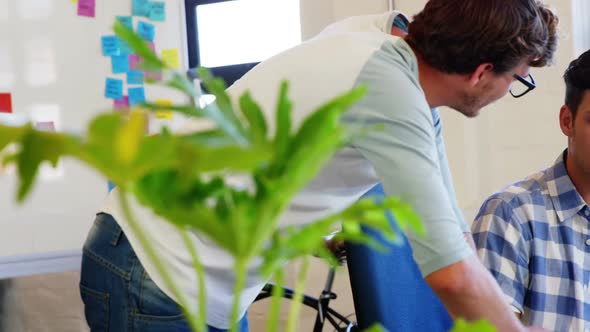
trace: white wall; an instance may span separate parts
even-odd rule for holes
[[[576,28],[576,32],[573,37],[574,37],[574,44],[575,54],[578,55],[584,51],[590,49],[590,21],[588,20],[588,16],[590,12],[590,1],[586,0],[572,0],[572,6],[573,14],[572,21]]]
[[[379,13],[386,11],[388,7],[388,0],[365,0],[361,1],[355,0],[300,0],[302,32],[302,36],[304,40],[309,38],[320,32],[323,28],[329,24],[346,17],[359,15]]]
[[[76,16],[76,3],[68,0],[0,0],[0,90],[13,93],[13,104],[15,113],[28,116],[35,105],[57,105],[59,112],[57,129],[81,130],[96,113],[111,108],[112,102],[104,98],[104,81],[111,69],[109,59],[102,56],[100,46],[100,35],[112,33],[111,27],[116,15],[131,15],[131,0],[96,0],[96,19]],[[90,227],[94,215],[106,193],[106,181],[84,167],[72,168],[64,165],[65,181],[41,185],[26,206],[18,207],[13,205],[14,179],[0,176],[0,277],[60,270],[67,268],[78,269],[80,263],[63,266],[42,262],[56,251],[73,250],[78,253]],[[1,280],[0,285],[0,331],[48,331],[87,332],[78,288],[79,272]],[[167,8],[167,22],[156,24],[156,49],[179,48],[181,55],[185,53],[183,0],[165,0]],[[146,97],[150,100],[165,98],[181,101],[179,95],[172,95],[158,87],[146,86]],[[64,211],[79,210],[79,216],[64,218]],[[45,256],[32,264],[29,258],[43,252]],[[72,189],[72,182],[81,182],[81,187]],[[101,191],[94,196],[87,193],[93,189]],[[3,256],[19,255],[17,261]],[[181,67],[186,67],[186,60],[181,58]],[[151,123],[156,128],[158,120]]]
[[[96,18],[80,17],[76,15],[77,4],[71,1],[55,0],[33,0],[11,1],[2,0],[0,4],[0,66],[0,78],[11,78],[0,80],[0,91],[13,93],[14,114],[4,114],[4,118],[21,116],[33,119],[43,117],[44,121],[54,121],[58,131],[79,132],[85,129],[90,119],[98,113],[112,108],[112,100],[104,98],[105,80],[108,76],[125,80],[125,74],[112,75],[110,58],[101,55],[101,36],[113,34],[112,29],[116,15],[131,15],[131,0],[96,1]],[[0,265],[2,256],[25,255],[65,251],[80,251],[94,214],[101,205],[107,189],[106,180],[91,170],[71,160],[65,160],[60,166],[60,172],[50,177],[42,174],[26,204],[20,205],[15,204],[15,176],[11,174],[0,176],[0,227]],[[158,53],[167,48],[178,48],[183,55],[186,42],[181,33],[184,29],[184,13],[181,0],[167,0],[167,22],[154,22],[156,26],[155,46]],[[162,98],[180,101],[180,96],[160,87],[145,85],[147,100]],[[156,127],[159,121],[151,121],[152,126]]]

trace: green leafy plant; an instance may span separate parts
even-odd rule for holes
[[[124,214],[146,253],[183,309],[193,331],[206,331],[206,312],[203,268],[195,248],[189,239],[188,232],[198,232],[235,257],[236,296],[232,312],[233,331],[237,328],[239,296],[244,286],[249,264],[257,257],[263,257],[262,275],[268,279],[275,272],[280,277],[282,267],[288,262],[299,259],[303,261],[302,273],[296,287],[296,298],[301,296],[310,254],[316,254],[334,264],[334,259],[324,245],[323,237],[337,225],[343,225],[337,239],[379,246],[361,231],[361,226],[366,225],[378,230],[388,239],[394,241],[396,236],[383,212],[388,210],[393,212],[401,229],[423,234],[420,220],[407,203],[390,197],[378,202],[371,200],[359,201],[341,212],[298,228],[279,229],[278,219],[296,193],[311,181],[333,154],[357,133],[351,133],[339,123],[340,114],[364,95],[364,87],[356,88],[322,105],[297,128],[293,128],[291,121],[292,103],[288,96],[288,83],[282,83],[278,91],[274,133],[269,132],[267,122],[259,105],[245,92],[234,105],[226,93],[224,83],[201,68],[198,73],[206,89],[217,97],[215,103],[202,108],[192,104],[168,106],[147,103],[126,113],[114,112],[100,114],[90,122],[84,135],[36,131],[30,124],[18,127],[0,125],[0,152],[10,145],[17,145],[16,152],[6,155],[2,164],[16,164],[19,181],[17,199],[22,202],[32,190],[39,167],[44,161],[55,165],[61,157],[76,158],[111,180],[118,186],[119,198]],[[198,312],[194,312],[153,248],[139,223],[135,219],[128,200],[130,195],[178,228],[191,255],[198,278],[200,294]],[[186,95],[191,99],[199,96],[192,83],[182,74],[169,70],[144,41],[117,22],[114,28],[117,35],[141,57],[143,69],[153,71],[166,70],[170,78],[156,84],[163,84]],[[172,110],[188,117],[208,121],[213,124],[212,129],[188,134],[177,134],[165,129],[155,136],[145,136],[147,111]],[[232,187],[225,181],[227,174],[238,174],[253,185],[248,189]],[[300,303],[295,301],[289,316],[287,331],[295,331]],[[276,331],[279,300],[274,299],[268,326],[270,331]]]
[[[471,322],[467,322],[462,319],[456,319],[454,328],[450,332],[494,332],[497,330],[488,322],[483,320]]]

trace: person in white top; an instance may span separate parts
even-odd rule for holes
[[[283,79],[290,81],[295,126],[317,106],[359,84],[368,86],[367,96],[343,115],[347,126],[364,126],[368,123],[381,123],[384,129],[359,138],[338,152],[314,180],[296,196],[281,218],[280,226],[304,224],[339,211],[354,202],[377,183],[382,183],[386,194],[399,196],[411,203],[423,220],[428,236],[422,239],[407,233],[415,260],[423,276],[453,317],[459,316],[468,319],[488,319],[502,331],[521,331],[525,329],[512,313],[491,276],[480,263],[466,239],[472,238],[457,206],[440,130],[437,106],[449,106],[469,117],[476,116],[481,108],[505,95],[515,80],[515,74],[526,76],[531,66],[545,66],[552,58],[555,47],[555,26],[558,20],[545,6],[533,0],[507,2],[498,0],[430,0],[409,25],[408,35],[404,39],[390,35],[397,13],[350,18],[332,25],[317,36],[258,65],[227,90],[234,99],[248,89],[264,111],[274,109],[277,88]],[[90,233],[84,248],[81,287],[88,322],[98,330],[107,323],[111,326],[134,326],[138,330],[179,330],[184,322],[173,298],[127,223],[115,198],[116,189],[109,196]],[[229,328],[234,279],[231,256],[194,233],[191,238],[205,268],[207,295],[207,321],[212,332]],[[190,257],[180,236],[172,226],[137,204],[132,204],[137,218],[166,265],[172,271],[177,285],[196,304],[200,292]],[[242,316],[265,283],[252,265],[241,299],[240,308]],[[241,331],[248,327],[244,318]]]

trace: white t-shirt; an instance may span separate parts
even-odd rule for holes
[[[368,85],[368,96],[345,113],[343,121],[352,126],[378,122],[385,124],[385,130],[372,134],[339,151],[311,183],[298,194],[280,219],[280,226],[309,223],[340,211],[356,201],[377,183],[381,182],[387,194],[400,196],[411,203],[422,217],[430,237],[426,239],[418,239],[408,234],[417,263],[425,275],[473,254],[463,239],[463,231],[467,229],[457,207],[438,125],[438,113],[429,108],[418,81],[417,61],[410,47],[401,39],[390,35],[393,19],[398,13],[391,12],[379,15],[353,17],[331,25],[317,36],[258,65],[227,89],[234,101],[247,89],[272,120],[280,82],[286,78],[290,83],[290,97],[294,101],[293,124],[296,128],[301,121],[320,105],[360,84]],[[160,258],[172,273],[175,283],[196,308],[199,291],[197,277],[193,269],[189,253],[176,229],[170,224],[132,200],[132,208]],[[222,329],[229,328],[234,282],[232,270],[233,260],[228,254],[206,239],[195,234],[190,235],[205,269],[207,294],[207,324]],[[116,188],[108,197],[102,211],[113,216],[126,234],[138,257],[153,280],[170,298],[175,298],[151,263],[125,219],[118,204]],[[250,267],[244,291],[241,298],[240,315],[244,313],[266,282],[257,275],[257,262]]]

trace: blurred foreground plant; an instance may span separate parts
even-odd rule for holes
[[[32,189],[40,164],[47,161],[55,166],[60,158],[67,157],[78,159],[113,181],[119,189],[119,199],[125,215],[143,247],[183,309],[193,331],[206,331],[206,312],[203,270],[195,248],[189,239],[188,232],[197,232],[206,236],[235,257],[236,295],[232,312],[233,331],[237,324],[239,296],[244,286],[248,265],[257,257],[263,257],[262,275],[267,278],[291,261],[303,258],[305,268],[310,254],[316,254],[334,264],[334,258],[324,246],[324,237],[337,225],[343,226],[338,239],[379,246],[361,231],[361,226],[369,226],[381,232],[386,239],[394,241],[397,237],[384,212],[392,211],[401,230],[410,229],[419,234],[424,233],[420,221],[408,204],[390,197],[381,201],[361,200],[341,212],[298,228],[279,229],[278,220],[296,193],[312,180],[326,162],[357,133],[350,133],[338,123],[341,114],[365,94],[364,87],[356,88],[327,102],[305,119],[299,128],[292,128],[291,119],[292,103],[288,96],[288,83],[282,83],[278,91],[274,133],[269,133],[267,121],[261,109],[247,92],[234,105],[225,91],[225,85],[221,80],[212,78],[206,70],[200,68],[198,75],[206,89],[216,97],[216,102],[203,108],[191,104],[170,106],[148,104],[129,110],[128,114],[113,112],[100,114],[91,121],[84,136],[36,131],[30,124],[18,127],[0,125],[0,152],[10,145],[17,145],[17,151],[4,157],[3,164],[15,164],[18,169],[19,182],[17,198],[21,203]],[[181,230],[199,279],[199,311],[192,311],[182,291],[175,284],[129,208],[128,195],[133,195],[140,202]],[[199,98],[199,93],[184,75],[170,70],[151,50],[145,41],[118,23],[113,27],[118,37],[132,48],[142,59],[142,69],[149,71],[167,70],[171,77],[159,83],[180,91],[190,99]],[[188,117],[208,121],[213,124],[212,129],[186,134],[174,134],[165,128],[156,136],[145,136],[147,111],[172,110]],[[253,185],[246,189],[229,185],[226,181],[227,174],[238,174]],[[288,331],[295,331],[300,304],[296,301],[289,316]],[[278,313],[279,301],[273,301],[271,312]],[[276,324],[269,324],[271,330],[276,330]],[[295,291],[301,292],[303,283]]]

